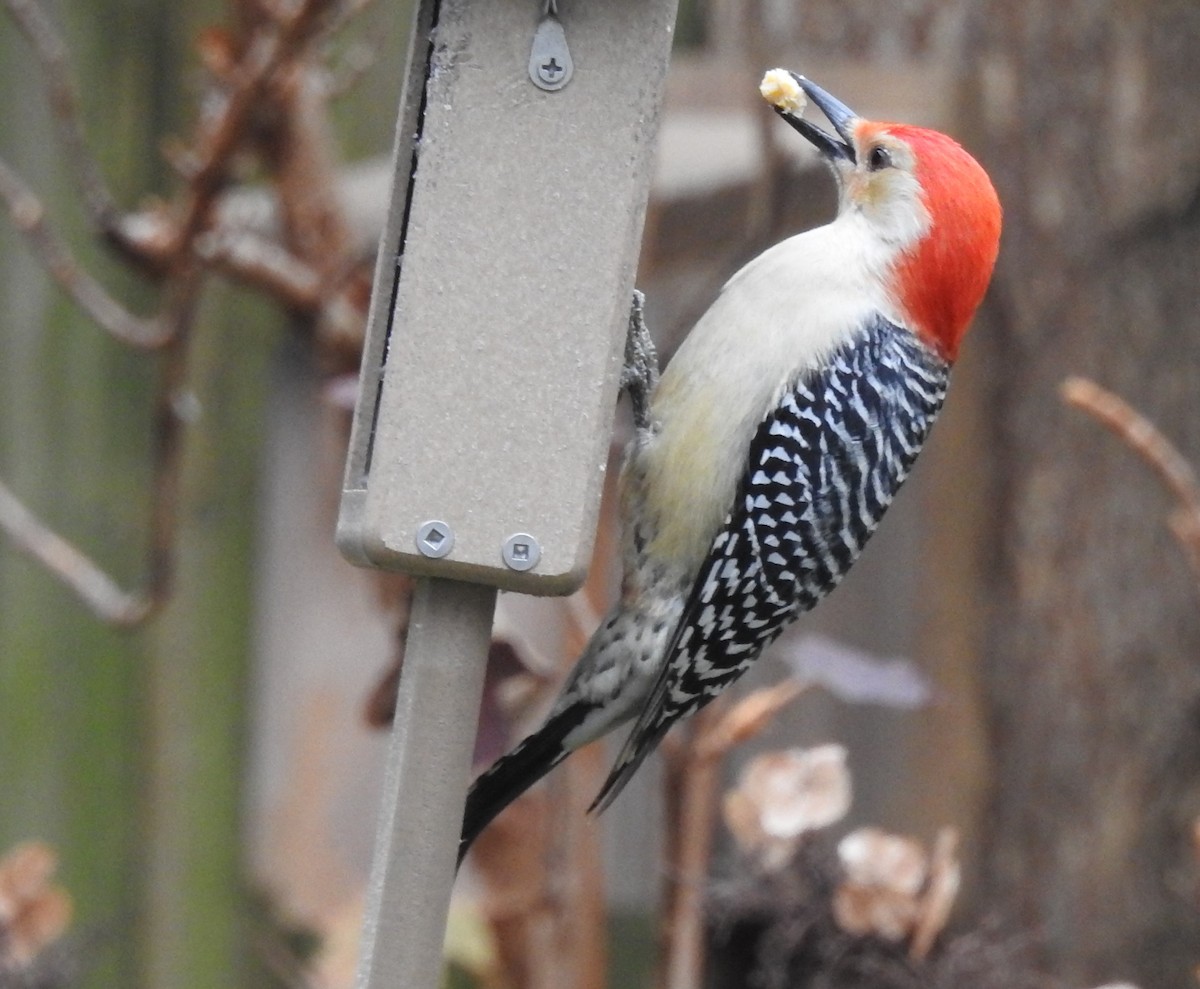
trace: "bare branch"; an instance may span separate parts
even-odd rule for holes
[[[1063,382],[1061,393],[1067,403],[1090,414],[1117,435],[1157,473],[1161,481],[1187,510],[1200,514],[1200,484],[1191,465],[1160,431],[1148,419],[1119,397],[1090,380],[1080,377],[1070,377]]]
[[[35,254],[70,299],[118,341],[140,348],[160,350],[154,411],[155,441],[146,577],[140,593],[127,592],[88,555],[44,524],[6,488],[0,488],[0,526],[23,552],[46,567],[104,621],[124,627],[142,622],[167,599],[173,578],[184,425],[188,417],[186,382],[188,346],[198,292],[207,269],[216,269],[270,293],[291,309],[311,314],[321,339],[343,345],[360,340],[362,316],[356,267],[347,256],[349,239],[332,195],[334,169],[321,142],[323,99],[312,99],[295,81],[306,79],[313,46],[341,11],[336,0],[243,0],[234,6],[244,28],[245,43],[225,45],[215,33],[205,50],[221,99],[207,103],[216,108],[203,116],[188,146],[175,156],[187,185],[169,212],[158,208],[130,214],[120,213],[85,142],[65,45],[38,0],[3,0],[29,40],[43,72],[59,134],[91,216],[111,244],[121,249],[126,259],[160,277],[165,294],[161,312],[149,319],[130,314],[82,266],[48,224],[44,205],[9,166],[0,159],[0,197]],[[231,157],[261,136],[254,122],[264,101],[274,103],[294,129],[293,143],[322,145],[291,149],[291,188],[306,208],[315,183],[328,193],[302,218],[310,252],[302,254],[222,225],[216,217],[217,198],[228,181]],[[298,212],[284,209],[286,231],[293,232]],[[280,181],[282,202],[288,184]],[[363,4],[353,0],[348,13]]]
[[[178,523],[178,508],[182,469],[184,427],[193,417],[188,407],[187,377],[188,345],[202,282],[201,272],[195,266],[178,270],[169,284],[163,319],[172,329],[171,342],[162,350],[154,409],[155,431],[147,571],[147,594],[153,610],[167,600],[173,587]]]
[[[6,485],[0,482],[0,528],[6,532],[20,551],[43,566],[81,599],[96,616],[107,623],[120,627],[131,627],[141,622],[150,611],[150,603],[145,595],[126,591],[86,554],[45,525],[18,499]]]
[[[734,748],[759,735],[779,714],[808,688],[808,683],[794,678],[788,678],[770,687],[760,689],[742,698],[719,719],[711,723],[696,741],[694,758],[701,761],[712,761],[722,759]]]
[[[1153,423],[1118,396],[1088,379],[1070,376],[1061,384],[1060,393],[1066,403],[1089,414],[1116,435],[1154,471],[1160,481],[1179,503],[1169,520],[1170,528],[1180,543],[1196,576],[1200,582],[1200,481],[1190,463]]]
[[[171,330],[160,318],[146,319],[132,314],[112,298],[104,288],[79,265],[67,247],[50,229],[43,204],[5,162],[0,158],[0,198],[4,199],[15,224],[58,285],[79,307],[116,340],[138,349],[157,349],[170,339]]]
[[[954,827],[942,827],[937,834],[929,863],[929,876],[926,888],[922,895],[909,949],[909,957],[918,961],[926,958],[948,922],[961,885],[961,869],[958,859],[959,833]]]
[[[39,62],[58,134],[91,218],[106,233],[120,240],[120,232],[116,224],[119,211],[105,182],[97,161],[91,153],[84,135],[79,112],[79,101],[72,79],[67,49],[58,32],[37,0],[4,0],[9,13],[27,38]]]
[[[337,194],[336,165],[326,96],[319,78],[321,73],[306,59],[296,59],[287,73],[281,73],[272,89],[273,102],[280,112],[277,125],[263,144],[264,158],[269,162],[278,197],[283,237],[288,248],[328,279],[345,266],[351,238]]]
[[[693,717],[682,743],[663,746],[666,769],[666,868],[664,874],[663,913],[659,972],[656,983],[664,989],[683,989],[703,983],[704,957],[703,947],[705,882],[711,864],[722,762],[732,749],[760,734],[778,714],[807,689],[807,684],[792,677],[771,687],[758,690],[734,703],[724,697]]]
[[[128,628],[143,623],[168,599],[172,584],[178,512],[177,507],[182,455],[181,431],[186,417],[180,407],[186,369],[186,344],[200,284],[199,270],[183,269],[172,280],[162,318],[165,336],[155,409],[156,436],[146,580],[141,592],[126,591],[87,554],[43,523],[7,487],[0,482],[0,529],[7,533],[19,550],[40,564],[76,594],[97,617],[113,626]]]
[[[289,308],[309,311],[317,309],[321,304],[322,280],[316,271],[276,242],[245,231],[214,230],[197,238],[194,245],[195,253],[201,261],[228,276],[269,293]]]
[[[276,242],[245,230],[227,231],[219,229],[199,236],[194,243],[195,254],[203,264],[232,279],[270,295],[290,311],[311,317],[317,340],[327,358],[336,353],[346,355],[355,370],[365,330],[365,315],[362,305],[353,299],[352,270],[332,277],[326,276]]]
[[[701,751],[704,740],[724,718],[730,701],[722,696],[694,716],[684,730],[687,738],[680,745],[663,749],[666,770],[665,787],[665,863],[661,901],[658,972],[654,983],[662,989],[686,989],[704,984],[704,901],[714,842],[714,828],[719,800],[721,759]]]
[[[300,0],[292,9],[277,12],[274,5],[259,5],[259,16],[271,18],[271,23],[244,12],[256,25],[244,54],[232,73],[233,82],[221,107],[202,130],[193,145],[194,165],[186,176],[189,192],[177,233],[175,253],[180,256],[189,249],[193,240],[207,224],[214,200],[226,180],[229,161],[245,140],[250,119],[265,89],[280,69],[310,43],[322,27],[322,19],[331,6],[331,0]]]
[[[278,32],[265,29],[257,33],[236,72],[237,84],[227,96],[224,105],[200,135],[191,150],[194,160],[186,175],[189,193],[176,236],[175,253],[181,253],[187,250],[206,222],[213,201],[224,181],[229,160],[244,138],[246,121],[267,79],[282,57],[283,48]]]

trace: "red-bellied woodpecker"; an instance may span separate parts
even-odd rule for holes
[[[790,238],[761,254],[733,276],[679,349],[650,395],[648,410],[635,399],[636,430],[621,473],[624,577],[619,601],[590,640],[544,725],[475,780],[468,797],[459,857],[496,814],[573,750],[634,718],[634,725],[593,807],[607,807],[674,722],[703,706],[743,672],[789,623],[831,591],[851,567],[901,485],[939,412],[960,341],[985,291],[997,256],[1002,211],[984,170],[952,139],[929,129],[862,119],[822,89],[796,74],[773,70],[762,87],[778,113],[814,146],[833,168],[840,194],[836,220]],[[802,119],[803,91],[830,120],[832,134]]]

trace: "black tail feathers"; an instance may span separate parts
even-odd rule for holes
[[[597,814],[602,813],[615,801],[648,755],[653,752],[672,725],[668,723],[657,727],[645,737],[633,735],[619,756],[598,794],[589,807],[587,812]]]
[[[565,737],[583,721],[587,710],[581,705],[573,705],[551,717],[539,730],[522,741],[516,748],[501,758],[475,780],[467,795],[458,856],[459,867],[474,840],[495,817],[526,790],[543,777],[570,753],[563,745]]]

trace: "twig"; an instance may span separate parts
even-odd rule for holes
[[[276,242],[243,230],[233,231],[218,229],[198,237],[195,242],[195,253],[201,261],[227,276],[268,293],[290,309],[306,311],[318,309],[322,303],[322,280],[315,270]]]
[[[604,745],[592,744],[575,753],[562,769],[562,798],[556,802],[554,829],[562,837],[555,843],[562,857],[558,869],[551,869],[547,891],[559,904],[552,935],[556,958],[544,967],[542,985],[570,989],[601,989],[609,982],[608,918],[600,837],[601,822],[585,810],[600,787],[608,769]],[[567,618],[562,634],[562,656],[573,658],[581,654],[598,623],[595,612],[608,595],[604,577],[610,570],[618,545],[609,520],[601,524],[588,577],[580,592],[565,600],[563,611]]]
[[[961,869],[958,859],[959,834],[955,828],[943,827],[938,832],[929,862],[929,877],[927,886],[920,899],[919,909],[908,952],[911,959],[920,961],[926,958],[949,920],[961,883]]]
[[[1159,476],[1164,485],[1189,512],[1200,513],[1200,484],[1192,467],[1184,457],[1150,421],[1118,396],[1085,377],[1069,377],[1063,383],[1061,390],[1063,398],[1071,405],[1089,413],[1126,442]]]
[[[1154,471],[1163,485],[1179,504],[1169,518],[1169,526],[1181,546],[1199,584],[1200,582],[1200,483],[1192,466],[1152,422],[1118,396],[1088,379],[1070,376],[1061,384],[1060,393],[1066,403],[1089,414],[1116,435]]]
[[[268,78],[283,58],[284,49],[279,32],[265,28],[255,34],[245,55],[235,71],[236,84],[226,98],[220,111],[199,136],[191,151],[194,159],[186,175],[188,194],[176,231],[171,253],[178,255],[185,253],[206,224],[213,201],[225,181],[227,167],[230,159],[244,137],[246,122]]]
[[[291,312],[307,315],[327,367],[357,368],[365,321],[366,293],[361,290],[360,259],[351,256],[352,238],[337,191],[336,172],[327,108],[328,95],[314,42],[339,22],[339,9],[328,0],[310,0],[246,12],[253,26],[249,54],[221,74],[231,94],[211,124],[196,141],[192,158],[201,161],[189,169],[189,186],[207,191],[192,199],[180,233],[180,251],[190,222],[197,231],[191,246],[204,262],[276,296]],[[256,146],[267,165],[273,183],[283,244],[256,238],[223,223],[223,211],[210,185],[224,179],[217,152],[237,127],[242,100],[254,91],[273,109],[270,114],[257,116]],[[278,39],[275,56],[253,55],[253,48],[263,36]]]
[[[327,287],[338,274],[344,275],[351,238],[336,191],[336,168],[326,95],[319,77],[323,72],[312,63],[312,57],[297,55],[271,86],[271,100],[279,115],[261,145],[277,190],[284,241],[288,249],[319,272]]]
[[[659,986],[663,989],[688,989],[703,984],[704,936],[703,914],[705,883],[711,861],[721,768],[724,758],[737,746],[761,733],[782,710],[808,688],[803,681],[790,679],[754,692],[732,705],[722,697],[693,718],[686,741],[663,749],[667,765],[667,852]]]
[[[178,517],[179,488],[181,483],[184,427],[190,416],[182,404],[187,384],[188,347],[202,281],[200,271],[194,266],[178,272],[168,285],[168,299],[163,313],[172,330],[170,342],[162,351],[154,408],[154,445],[147,572],[148,616],[167,600],[173,588]]]
[[[187,177],[189,194],[180,218],[172,253],[176,257],[184,255],[207,224],[214,201],[225,181],[230,160],[245,140],[250,119],[265,89],[275,75],[320,29],[320,19],[330,6],[331,0],[304,0],[295,11],[281,15],[277,26],[261,20],[233,74],[234,83],[221,108],[199,135],[193,146],[195,163]]]
[[[720,760],[703,752],[703,739],[722,721],[727,701],[721,697],[693,717],[688,727],[689,738],[681,745],[663,750],[667,766],[666,822],[667,826],[667,857],[660,938],[660,973],[656,984],[663,989],[693,989],[704,984],[704,898],[714,839],[714,828],[719,792]]]
[[[355,299],[353,280],[359,272],[349,267],[335,277],[325,277],[311,265],[278,243],[245,229],[231,230],[217,228],[196,238],[194,248],[196,256],[206,267],[270,296],[291,312],[311,318],[315,336],[327,368],[345,365],[347,370],[357,370],[365,326],[365,314],[361,303]],[[331,360],[335,355],[342,355],[344,360]]]
[[[41,565],[70,589],[103,621],[119,627],[131,627],[142,621],[150,611],[150,603],[145,594],[126,592],[92,559],[43,523],[20,501],[6,485],[0,482],[0,526],[9,536],[19,550]]]
[[[770,687],[759,689],[743,698],[723,717],[715,721],[696,742],[697,758],[708,761],[721,760],[734,748],[760,734],[779,713],[809,688],[808,682],[795,677],[790,677]]]
[[[121,215],[85,142],[65,44],[37,0],[3,0],[29,41],[42,68],[62,143],[72,163],[89,212],[106,237],[134,263],[162,278],[166,296],[162,311],[149,320],[129,313],[86,271],[48,225],[43,204],[8,165],[0,160],[0,196],[35,254],[72,301],[117,340],[130,346],[160,351],[154,412],[155,442],[146,582],[140,593],[126,591],[88,555],[44,524],[6,488],[2,492],[0,527],[12,537],[19,549],[46,567],[104,621],[124,627],[142,622],[166,600],[173,578],[181,465],[188,345],[195,305],[205,268],[216,268],[268,291],[291,308],[312,314],[321,332],[342,342],[361,335],[361,306],[355,306],[346,247],[348,240],[331,191],[333,167],[327,153],[320,102],[304,98],[305,53],[333,20],[334,0],[298,0],[285,4],[241,4],[246,40],[221,78],[226,99],[198,126],[185,169],[187,183],[176,210]],[[285,120],[293,181],[279,183],[286,228],[306,227],[308,254],[297,258],[295,244],[284,248],[212,228],[217,196],[226,181],[232,155],[260,136],[253,123],[264,101],[274,104]],[[289,190],[299,203],[287,203]]]
[[[57,31],[40,5],[34,0],[4,0],[8,11],[27,38],[40,65],[55,124],[70,167],[74,168],[76,180],[90,216],[100,229],[118,241],[123,238],[116,222],[119,212],[103,178],[99,165],[89,150],[78,112],[78,96],[72,83],[67,50]]]
[[[125,591],[108,573],[80,549],[44,524],[5,486],[0,483],[0,526],[22,552],[36,561],[74,592],[99,619],[115,627],[130,628],[145,622],[168,599],[173,579],[179,480],[181,471],[183,414],[178,406],[186,371],[186,345],[200,283],[198,271],[181,272],[170,284],[168,298],[162,317],[168,342],[164,345],[154,414],[156,430],[146,580],[141,592]]]
[[[49,227],[44,206],[4,160],[0,159],[0,196],[5,202],[15,225],[59,286],[81,309],[116,340],[138,349],[157,349],[169,340],[170,329],[158,318],[146,319],[132,314],[112,298],[103,287],[80,266],[66,246]]]

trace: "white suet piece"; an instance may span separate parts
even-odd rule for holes
[[[791,73],[787,70],[775,68],[767,71],[764,75],[759,88],[764,99],[773,106],[797,114],[802,113],[807,103],[807,98]]]

